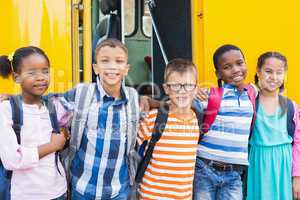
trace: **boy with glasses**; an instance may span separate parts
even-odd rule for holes
[[[167,121],[163,133],[159,140],[155,145],[150,162],[147,167],[139,189],[140,199],[160,199],[164,198],[173,199],[192,199],[192,194],[195,162],[196,158],[196,150],[199,137],[199,128],[196,115],[191,108],[193,98],[196,92],[197,78],[197,73],[195,65],[190,61],[182,59],[174,59],[166,66],[164,78],[165,83],[163,85],[165,92],[170,98],[170,102]],[[149,112],[148,116],[142,121],[138,135],[138,143],[141,144],[145,141],[150,141],[151,139],[155,121],[158,113],[157,109]]]

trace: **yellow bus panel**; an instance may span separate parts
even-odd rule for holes
[[[18,0],[0,0],[0,25],[1,23],[0,42],[1,46],[0,51],[0,55],[7,55],[13,52],[17,48],[24,46],[34,45],[43,49],[49,57],[51,64],[51,85],[49,91],[62,92],[72,87],[72,69],[71,30],[71,0]],[[0,79],[0,93],[16,93],[19,91],[17,86],[13,83],[11,79],[7,80]]]
[[[300,14],[299,10],[300,6],[300,1],[296,0],[281,1],[279,0],[230,0],[226,1],[216,0],[193,0],[193,5],[192,14],[194,23],[193,36],[193,44],[194,60],[198,66],[200,80],[208,85],[212,84],[216,85],[216,79],[212,59],[213,54],[216,48],[224,44],[234,44],[241,48],[245,55],[248,68],[248,72],[247,81],[253,81],[256,68],[256,64],[258,56],[266,51],[278,51],[284,54],[288,60],[288,72],[285,85],[286,87],[285,95],[295,100],[300,104],[300,93],[297,91],[299,67],[298,69],[299,59],[298,51],[300,44]]]

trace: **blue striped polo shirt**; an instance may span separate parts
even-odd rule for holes
[[[197,150],[197,156],[208,159],[228,163],[244,165],[248,165],[248,142],[251,126],[253,115],[253,106],[248,96],[246,88],[241,92],[237,90],[237,88],[233,86],[228,84],[224,84],[224,88],[223,95],[220,107],[215,120],[211,126],[208,132],[204,134],[202,140],[199,142]]]
[[[128,192],[129,184],[129,179],[128,168],[126,162],[126,146],[127,142],[126,138],[126,134],[128,127],[128,118],[126,114],[126,104],[129,100],[125,85],[121,87],[121,99],[115,99],[106,94],[98,80],[97,88],[88,113],[88,118],[85,127],[80,147],[76,154],[71,166],[72,182],[72,189],[76,191],[76,196],[80,196],[80,199],[113,199],[124,193]]]

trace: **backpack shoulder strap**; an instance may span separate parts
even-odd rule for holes
[[[21,138],[20,134],[21,130],[21,126],[23,125],[23,114],[22,103],[21,96],[17,95],[19,96],[11,96],[9,99],[11,105],[12,113],[12,117],[13,125],[12,127],[16,135],[18,144],[22,143],[21,142]]]
[[[139,109],[138,94],[136,90],[134,88],[126,87],[126,89],[128,93],[128,104],[126,108],[127,117],[130,121],[127,126],[128,126],[127,139],[127,156],[131,150],[134,149],[134,145],[135,146],[138,129],[139,115]]]
[[[201,141],[203,135],[202,128],[203,121],[204,117],[204,110],[202,106],[198,106],[198,102],[197,104],[195,101],[193,101],[192,106],[192,110],[195,112],[197,119],[199,129],[200,133],[199,140],[200,143],[200,139]]]
[[[95,82],[90,84],[79,84],[76,88],[75,105],[75,109],[72,122],[71,130],[72,136],[71,134],[70,145],[73,148],[78,149],[80,145],[83,133],[85,127],[85,123],[87,119],[88,114],[88,110],[90,106],[93,99],[95,92],[96,86]]]
[[[156,118],[152,135],[145,154],[143,158],[138,167],[137,173],[136,175],[136,179],[135,179],[137,183],[141,183],[142,180],[145,172],[150,161],[151,160],[153,151],[156,144],[159,140],[161,137],[166,125],[168,118],[169,107],[166,104],[158,109],[157,117]]]
[[[293,138],[294,138],[295,126],[296,126],[294,121],[294,117],[295,111],[293,102],[288,98],[280,95],[279,98],[280,98],[284,101],[286,101],[287,115],[287,130],[289,135]]]
[[[259,99],[259,95],[257,91],[255,89],[253,85],[249,84],[248,84],[244,86],[247,90],[247,93],[250,101],[251,101],[253,108],[253,114],[250,130],[249,140],[252,135],[252,132],[256,118],[256,115],[258,107]]]
[[[56,110],[55,106],[52,100],[52,98],[48,99],[45,99],[44,101],[49,112],[49,115],[53,132],[58,133],[60,132],[59,122],[58,122]]]
[[[55,106],[53,102],[53,98],[44,98],[43,100],[46,105],[46,106],[48,110],[51,124],[52,128],[52,133],[60,134],[60,129],[58,120]],[[55,152],[55,164],[59,173],[60,175],[61,173],[61,172],[58,165],[59,157],[59,152]]]
[[[251,139],[254,126],[256,119],[256,114],[258,110],[259,104],[259,94],[257,94],[255,100],[254,99],[255,103],[254,105],[252,102],[253,105],[254,110],[255,108],[251,124],[249,138],[249,142],[250,140]],[[253,101],[251,100],[250,98],[251,102]]]
[[[19,96],[11,96],[9,99],[11,105],[12,113],[12,119],[13,123],[12,127],[15,133],[17,140],[18,144],[21,144],[21,128],[23,124],[23,116],[22,101],[21,96],[17,95]],[[12,171],[8,170],[6,170],[5,176],[10,180],[12,176]]]
[[[256,101],[258,94],[253,87],[254,86],[249,85],[245,85],[246,90],[247,88],[247,93],[251,102],[253,106],[253,109],[255,115],[256,113]]]
[[[223,88],[211,88],[210,91],[210,96],[209,94],[207,109],[206,109],[203,121],[202,128],[202,132],[204,133],[208,132],[209,129],[215,120],[216,117],[222,100],[223,92]]]

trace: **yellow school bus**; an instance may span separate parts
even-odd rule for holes
[[[216,85],[216,79],[212,62],[212,55],[217,47],[224,44],[235,44],[243,50],[246,58],[248,69],[247,83],[253,81],[258,56],[265,51],[276,50],[287,56],[289,68],[286,80],[286,95],[300,103],[300,95],[297,91],[298,63],[298,48],[300,44],[300,11],[300,1],[294,0],[283,1],[275,0],[226,0],[155,0],[149,1],[141,0],[5,0],[0,0],[0,23],[2,27],[0,34],[0,55],[12,53],[16,48],[28,45],[40,46],[49,56],[51,63],[51,84],[50,91],[61,92],[69,89],[79,82],[93,80],[93,74],[91,68],[93,48],[101,38],[115,36],[122,40],[129,49],[129,61],[132,66],[126,83],[138,88],[145,83],[152,83],[161,84],[165,62],[173,58],[182,57],[191,59],[197,64],[200,84],[207,85]],[[0,93],[17,93],[20,89],[9,79],[0,79]],[[152,88],[150,93],[155,94]]]

